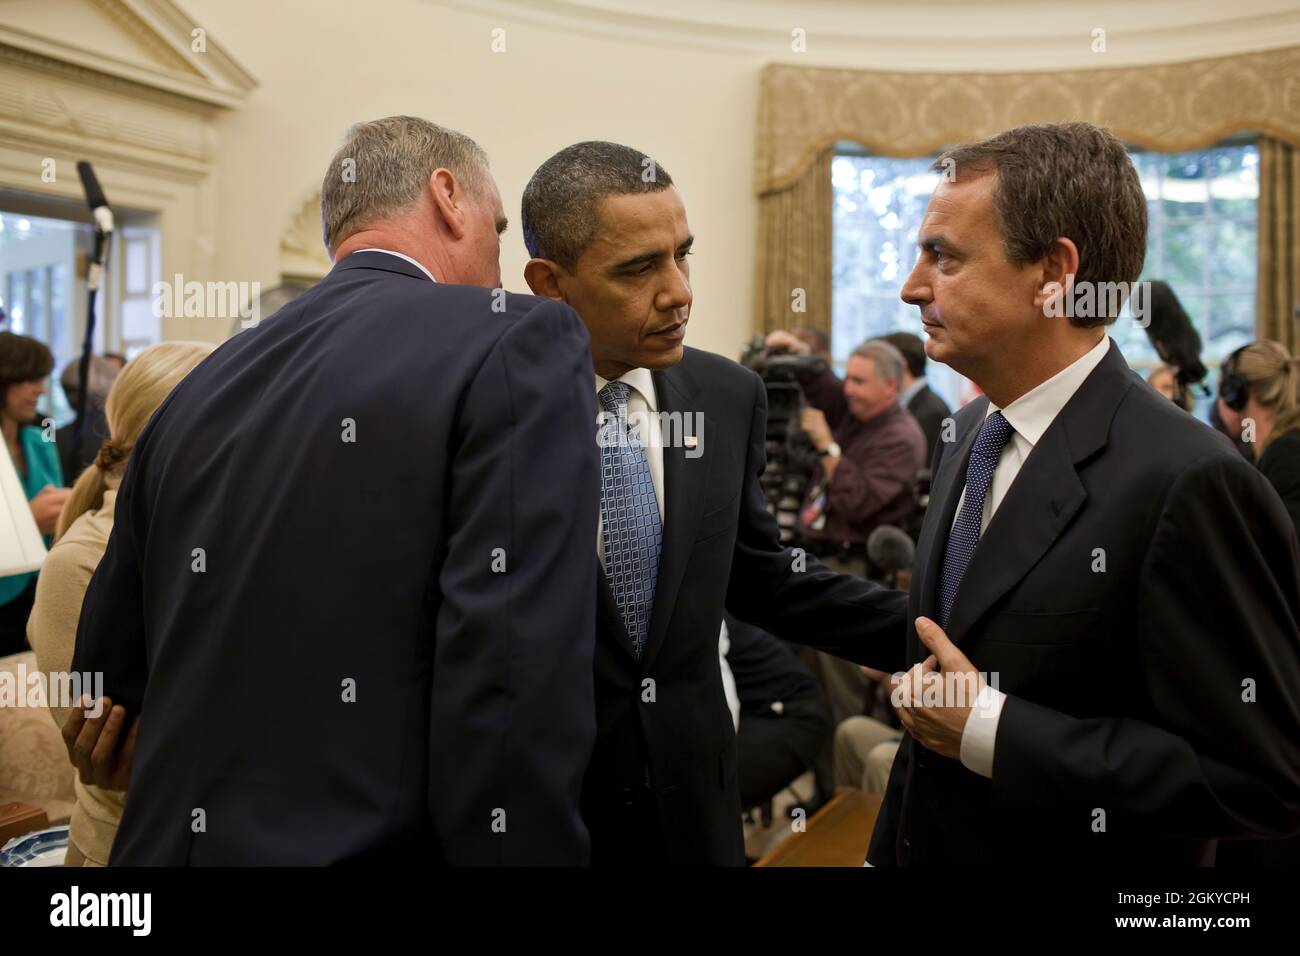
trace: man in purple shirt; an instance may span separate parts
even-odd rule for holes
[[[913,491],[918,471],[924,467],[926,454],[924,434],[915,420],[898,402],[905,360],[894,346],[876,339],[858,347],[848,361],[843,382],[826,366],[799,381],[811,406],[802,412],[801,423],[821,458],[807,490],[800,514],[799,533],[809,549],[822,556],[847,565],[846,572],[864,573],[866,537],[880,524],[907,528],[915,505]],[[806,344],[789,332],[771,332],[767,343],[800,354],[810,351]]]

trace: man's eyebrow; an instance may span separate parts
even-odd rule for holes
[[[927,235],[921,236],[918,241],[918,246],[924,250],[932,252],[939,252],[940,248],[951,251],[955,251],[956,247],[946,236],[941,233]]]
[[[503,234],[506,230],[508,228],[509,222],[508,218],[503,216],[496,221],[496,230],[498,235]]]
[[[662,255],[657,252],[645,252],[618,263],[614,267],[617,271],[642,265],[658,260]],[[690,236],[677,247],[676,252],[681,253],[688,251],[693,247],[694,237]]]
[[[656,252],[645,252],[618,263],[613,267],[616,269],[623,269],[650,263],[660,258],[660,253]]]

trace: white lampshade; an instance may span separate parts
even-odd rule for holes
[[[34,571],[40,568],[47,552],[18,475],[7,449],[0,448],[0,577]]]

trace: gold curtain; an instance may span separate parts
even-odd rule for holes
[[[756,282],[756,330],[763,333],[805,325],[830,335],[832,275],[832,209],[831,164],[836,150],[831,146],[822,149],[808,167],[788,184],[760,193]]]
[[[1296,312],[1300,305],[1300,149],[1270,136],[1260,137],[1260,192],[1258,210],[1258,274],[1256,319],[1257,337],[1281,342],[1295,355],[1300,349],[1300,330]]]
[[[755,166],[755,191],[760,205],[754,326],[759,332],[801,324],[829,330],[831,253],[829,165],[836,142],[849,140],[885,156],[924,156],[948,145],[979,140],[1019,125],[1083,120],[1109,129],[1121,139],[1147,149],[1170,153],[1204,148],[1234,133],[1251,132],[1276,145],[1271,161],[1261,152],[1261,190],[1259,261],[1259,329],[1297,348],[1295,321],[1286,319],[1300,294],[1298,272],[1296,147],[1300,147],[1300,46],[1220,58],[1125,68],[1033,73],[963,74],[890,73],[771,64],[761,74]],[[806,314],[791,312],[793,289],[807,291]],[[1282,161],[1277,147],[1284,147],[1289,159]]]

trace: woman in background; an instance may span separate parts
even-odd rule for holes
[[[1154,368],[1147,377],[1147,382],[1158,392],[1189,413],[1192,409],[1190,392],[1179,387],[1175,370],[1168,365],[1159,365]]]
[[[38,528],[48,543],[69,491],[64,488],[58,452],[54,440],[46,441],[42,428],[35,426],[38,400],[46,391],[46,380],[54,365],[53,357],[47,346],[33,338],[0,331],[0,428],[7,454],[11,457]],[[35,593],[37,574],[32,572],[0,577],[0,657],[26,650],[24,634]]]
[[[148,348],[125,366],[110,390],[105,408],[110,434],[92,464],[79,476],[56,527],[56,539],[41,573],[27,633],[42,673],[70,671],[81,607],[88,584],[105,551],[113,523],[115,498],[134,443],[153,413],[180,380],[211,352],[212,346],[203,343],[169,342]],[[67,866],[106,866],[123,808],[125,794],[75,781],[76,800],[71,819]],[[61,728],[67,716],[68,709],[51,700],[51,712]]]
[[[1292,356],[1284,346],[1274,341],[1261,340],[1235,351],[1224,364],[1220,382],[1219,412],[1232,434],[1254,442],[1257,465],[1281,497],[1294,524],[1300,534],[1300,358]]]

